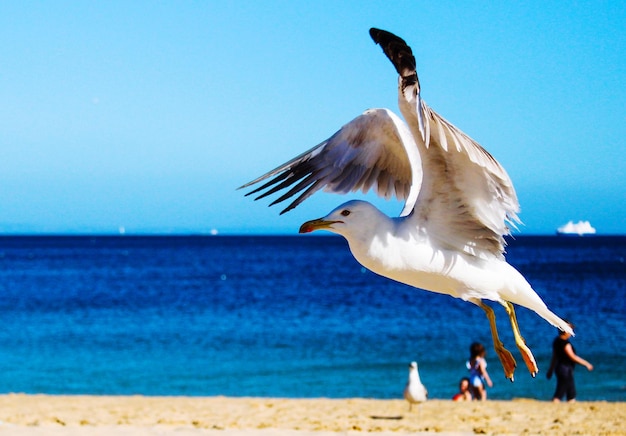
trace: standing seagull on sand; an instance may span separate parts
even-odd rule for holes
[[[404,390],[404,397],[409,403],[409,411],[412,411],[412,405],[421,403],[426,401],[428,395],[426,387],[421,382],[418,370],[417,362],[411,362],[409,366],[409,375],[407,383]]]
[[[400,217],[390,218],[368,202],[350,201],[336,208],[325,217],[304,223],[300,229],[300,234],[322,229],[342,235],[348,242],[352,254],[363,266],[380,275],[425,290],[445,294],[471,302],[483,309],[488,317],[495,349],[503,366],[506,377],[513,381],[516,361],[498,338],[494,310],[482,301],[489,300],[500,303],[508,314],[517,346],[533,378],[538,371],[536,362],[520,333],[514,310],[514,303],[530,309],[561,330],[572,333],[568,324],[551,312],[521,274],[504,260],[505,235],[510,233],[506,223],[518,222],[519,205],[511,180],[499,163],[481,146],[430,108],[421,97],[414,55],[404,40],[386,31],[371,28],[370,34],[394,65],[398,73],[399,107],[407,123],[387,109],[370,109],[347,124],[324,142],[242,187],[246,187],[268,178],[273,178],[249,194],[267,189],[258,199],[295,185],[271,205],[301,193],[282,213],[292,209],[320,189],[337,193],[374,189],[378,195],[387,198],[393,196],[406,201]]]

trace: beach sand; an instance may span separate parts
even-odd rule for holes
[[[185,436],[189,435],[234,436],[311,436],[356,435],[373,432],[380,436],[414,434],[445,435],[496,434],[562,435],[580,434],[589,435],[611,435],[626,434],[626,402],[585,402],[555,404],[533,400],[496,401],[459,403],[443,400],[430,400],[409,412],[407,403],[403,400],[343,399],[283,399],[261,398],[105,396],[64,396],[8,394],[0,396],[0,435],[32,436],[45,435],[95,436],[106,435],[130,436],[147,435]]]

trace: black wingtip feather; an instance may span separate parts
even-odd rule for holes
[[[390,32],[381,29],[375,28],[371,28],[369,32],[371,37],[376,44],[387,46],[390,42],[399,43],[406,46],[406,42],[401,38]]]
[[[287,171],[282,173],[281,173],[267,182],[261,186],[256,188],[245,195],[247,196],[261,191],[270,187],[275,184],[276,184],[284,179],[288,178],[293,174]],[[278,189],[271,190],[254,199],[257,200],[277,191],[277,190],[281,189],[285,182],[282,183]],[[291,181],[284,186],[289,186],[294,181]]]
[[[411,49],[403,39],[390,32],[375,28],[371,28],[369,32],[371,37],[376,44],[380,45],[383,51],[393,64],[399,74],[406,79],[410,76],[415,75],[416,63]]]
[[[322,187],[322,183],[319,179],[312,184],[297,198],[293,202],[289,204],[289,206],[279,213],[281,215],[295,208],[312,195]]]
[[[311,185],[315,183],[315,174],[311,173],[294,186],[288,191],[272,202],[270,206],[280,203],[288,199],[297,194]]]

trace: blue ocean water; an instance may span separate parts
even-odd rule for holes
[[[494,382],[488,398],[507,399],[518,397],[550,399],[556,381],[544,379],[556,330],[529,310],[517,309],[523,336],[535,354],[542,372],[533,380],[518,355],[504,309],[495,304],[501,338],[519,361],[514,384],[505,379],[493,349],[487,320],[480,308],[453,298],[413,289],[377,276],[356,264],[342,238],[329,236],[99,237],[23,237],[0,237],[0,393],[191,395],[195,396],[350,397],[401,398],[409,361],[418,360],[422,377],[432,398],[450,398],[464,375],[470,342],[480,341],[487,345],[488,369]],[[578,353],[594,364],[592,373],[579,366],[576,373],[579,400],[626,401],[626,334],[626,237],[561,238],[557,237],[517,237],[508,247],[507,259],[522,272],[554,312],[575,322],[577,335],[572,341]]]

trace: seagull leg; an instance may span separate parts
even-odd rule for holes
[[[521,335],[515,313],[513,304],[507,301],[506,300],[503,304],[509,316],[515,340],[517,346],[532,376],[535,377],[538,372],[538,367],[534,357],[531,351],[526,344],[524,339]]]
[[[485,313],[489,321],[495,350],[500,360],[504,370],[505,377],[513,382],[514,380],[514,371],[516,367],[516,361],[510,352],[505,348],[498,335],[495,319],[495,314],[492,308],[488,306],[479,300],[472,301],[479,306]]]

